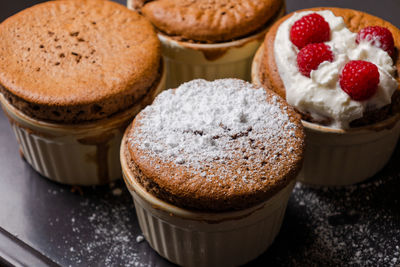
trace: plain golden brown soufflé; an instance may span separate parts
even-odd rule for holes
[[[160,76],[160,45],[152,26],[144,17],[116,3],[109,1],[88,0],[74,1],[50,1],[27,9],[5,20],[0,26],[0,81],[2,92],[11,103],[27,115],[37,119],[65,123],[76,123],[101,119],[126,109],[139,102]]]
[[[150,20],[159,31],[169,36],[173,36],[181,40],[210,43],[226,42],[244,37],[261,29],[284,7],[283,1],[279,0],[259,1],[220,0],[211,2],[202,0],[192,1],[185,0],[163,1],[150,1],[134,0],[127,3],[128,7],[139,11]]]

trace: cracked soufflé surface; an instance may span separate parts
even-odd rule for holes
[[[11,103],[23,112],[32,117],[44,120],[71,123],[101,119],[128,108],[138,102],[155,83],[159,76],[160,56],[160,44],[150,22],[139,14],[113,2],[96,0],[69,0],[67,1],[51,1],[31,7],[5,20],[0,27],[0,79],[1,91]]]
[[[177,36],[184,40],[192,40],[211,43],[228,41],[242,37],[261,29],[283,7],[283,1],[279,0],[171,0],[158,0],[154,1],[132,0],[130,8],[141,11],[155,26],[158,30],[171,36]]]
[[[211,82],[203,80],[195,80],[181,85],[178,89],[165,91],[158,96],[155,101],[138,115],[126,133],[127,137],[127,156],[130,163],[130,170],[147,191],[159,198],[183,208],[208,211],[225,211],[243,209],[265,201],[287,185],[296,177],[301,167],[304,150],[304,134],[299,115],[281,98],[274,93],[236,79],[224,79]]]

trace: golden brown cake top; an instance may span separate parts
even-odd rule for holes
[[[6,92],[12,94],[22,107],[34,104],[38,110],[48,107],[59,107],[74,111],[76,109],[86,110],[94,104],[98,104],[92,112],[100,111],[103,117],[125,108],[144,95],[154,82],[158,75],[160,58],[160,45],[152,25],[139,14],[111,1],[93,0],[69,0],[67,1],[51,1],[31,7],[5,20],[0,26],[0,83]],[[79,114],[85,119],[93,119],[93,116]],[[97,114],[94,118],[102,117]],[[39,117],[44,116],[41,111]]]
[[[161,31],[169,35],[176,36],[184,39],[208,42],[216,42],[227,41],[247,35],[261,28],[270,19],[274,16],[283,5],[283,1],[279,0],[158,0],[154,1],[138,1],[145,2],[141,10],[144,15]],[[132,0],[132,8],[137,8],[141,4],[136,4],[137,0]]]
[[[368,26],[378,26],[387,28],[393,34],[395,48],[395,52],[392,57],[396,74],[393,77],[400,83],[399,73],[400,69],[400,53],[398,52],[400,48],[400,31],[397,27],[386,21],[378,17],[359,11],[350,9],[327,7],[319,7],[307,9],[295,11],[298,13],[305,11],[317,11],[330,10],[335,16],[342,17],[346,26],[351,32],[355,33]],[[281,77],[279,73],[274,54],[274,44],[276,35],[279,28],[282,23],[290,18],[295,13],[293,12],[278,20],[271,28],[266,35],[264,43],[264,51],[262,60],[259,71],[259,78],[265,87],[271,89],[277,93],[282,97],[286,98],[286,90]],[[398,90],[392,95],[392,105],[384,107],[380,109],[371,110],[367,110],[361,119],[356,119],[350,123],[350,127],[356,127],[374,123],[382,120],[392,115],[399,110],[399,95]],[[325,125],[331,124],[331,118],[327,117],[321,119],[317,121],[308,114],[303,113],[303,118],[307,120]]]
[[[300,118],[286,102],[274,93],[236,79],[224,79],[211,82],[203,80],[195,80],[181,85],[178,89],[165,91],[158,96],[155,101],[137,116],[128,132],[128,147],[137,179],[153,194],[178,206],[209,211],[242,209],[265,201],[295,178],[301,166],[304,149],[304,134]]]

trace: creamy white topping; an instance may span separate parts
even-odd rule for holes
[[[308,11],[293,14],[290,18],[281,24],[276,35],[274,45],[274,54],[279,73],[286,89],[287,102],[303,113],[308,113],[317,121],[327,117],[332,119],[331,128],[348,128],[350,122],[363,116],[364,112],[380,108],[391,103],[391,96],[398,86],[397,82],[394,78],[395,70],[392,59],[387,52],[364,41],[357,45],[355,40],[357,34],[350,31],[346,26],[342,17],[336,17],[330,10],[316,12],[328,22],[331,30],[331,40],[325,43],[331,48],[334,55],[333,62],[325,61],[315,70],[310,73],[310,78],[303,76],[299,71],[297,65],[297,54],[299,50],[290,40],[290,29],[295,22],[304,16],[314,12]],[[377,92],[373,97],[365,101],[354,101],[341,88],[339,82],[340,73],[346,63],[351,60],[364,60],[374,63],[378,68],[380,75],[380,81]]]

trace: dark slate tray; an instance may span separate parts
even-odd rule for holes
[[[81,188],[59,185],[41,177],[25,162],[20,158],[17,143],[5,116],[0,111],[0,265],[23,265],[34,266],[51,265],[74,266],[172,266],[150,248],[146,241],[140,241],[141,235],[131,197],[121,181],[109,186]],[[290,200],[280,234],[269,250],[249,265],[254,266],[353,266],[400,266],[400,145],[387,166],[374,177],[359,185],[340,188],[315,188],[297,184]],[[363,10],[388,20],[400,27],[400,1],[394,0],[362,0],[344,1],[291,0],[286,2],[288,11],[315,6],[339,6]],[[39,1],[29,0],[0,1],[0,21],[12,14]]]

